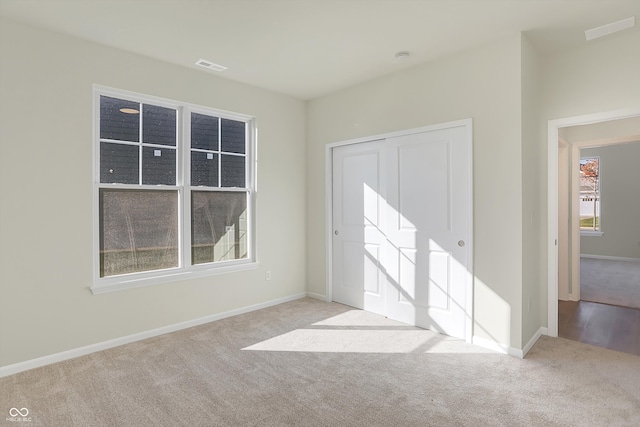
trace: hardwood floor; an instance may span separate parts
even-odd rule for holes
[[[577,302],[567,301],[558,301],[558,335],[561,337],[640,356],[640,310],[636,309],[582,301]]]

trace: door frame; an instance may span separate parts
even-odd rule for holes
[[[325,247],[326,267],[325,271],[326,279],[325,300],[330,303],[333,299],[332,293],[333,261],[333,149],[337,147],[402,136],[459,127],[464,127],[469,159],[469,176],[468,180],[469,200],[468,222],[469,240],[467,245],[468,255],[468,278],[465,291],[466,295],[466,303],[465,310],[466,314],[465,335],[465,341],[471,344],[473,335],[474,272],[473,261],[474,236],[473,221],[473,120],[470,118],[387,133],[356,138],[327,144],[325,148]]]
[[[553,337],[558,336],[558,230],[558,152],[559,130],[561,128],[598,123],[635,117],[640,116],[640,108],[631,108],[621,110],[609,111],[551,120],[548,121],[547,198],[547,246],[548,298],[547,335]],[[575,247],[573,247],[570,256],[571,279],[572,284],[579,279],[579,269],[576,273],[577,268],[575,260]],[[573,223],[569,228],[569,238],[573,245],[576,241],[579,248],[579,231],[575,232]],[[571,293],[579,292],[579,289],[573,289]],[[577,147],[570,147],[570,153]],[[570,194],[573,194],[573,189],[569,188]]]

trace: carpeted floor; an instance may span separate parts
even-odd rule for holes
[[[640,309],[640,262],[621,261],[585,258],[580,259],[580,300]]]
[[[524,359],[493,353],[451,338],[341,305],[307,298],[131,344],[0,379],[0,409],[3,423],[10,408],[28,408],[32,426],[416,426],[640,426],[640,358],[564,339],[542,337]]]

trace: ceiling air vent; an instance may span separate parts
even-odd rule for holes
[[[587,41],[588,41],[611,34],[633,27],[635,24],[635,17],[630,17],[625,19],[608,24],[585,31],[585,37]]]
[[[199,59],[199,60],[195,62],[195,64],[215,71],[222,71],[227,69],[227,67],[217,64],[213,63],[213,62],[202,59]]]

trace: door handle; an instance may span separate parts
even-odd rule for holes
[[[458,242],[458,246],[460,247],[464,247],[465,245],[465,244],[464,240],[459,240]]]
[[[339,231],[337,230],[335,230],[334,233],[336,236],[339,235]]]

